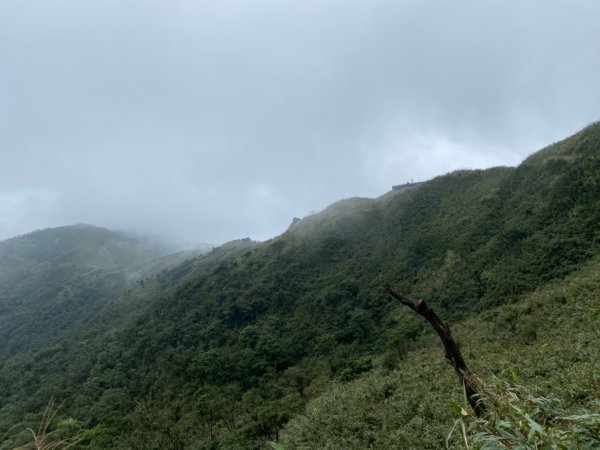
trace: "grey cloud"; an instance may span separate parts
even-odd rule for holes
[[[378,196],[394,183],[431,177],[456,168],[515,163],[544,144],[557,140],[598,118],[600,110],[600,31],[597,26],[600,4],[592,1],[481,2],[324,0],[318,1],[190,1],[14,1],[4,1],[0,27],[0,199],[1,207],[0,238],[39,227],[83,221],[118,228],[133,228],[216,242],[246,236],[266,238],[284,230],[293,216],[304,215],[344,196]]]

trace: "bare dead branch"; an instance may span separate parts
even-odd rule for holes
[[[473,376],[467,367],[458,347],[451,334],[450,328],[444,323],[426,303],[424,300],[413,301],[408,297],[397,292],[389,285],[385,285],[385,289],[387,293],[426,319],[434,329],[440,338],[444,346],[446,358],[450,361],[462,385],[464,386],[469,404],[478,417],[485,415],[485,406],[480,402],[481,398],[475,385]]]

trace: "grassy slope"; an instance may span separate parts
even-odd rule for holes
[[[600,259],[595,259],[564,280],[552,282],[507,304],[487,310],[453,325],[453,332],[472,370],[487,383],[495,383],[497,376],[507,378],[507,371],[517,373],[521,383],[534,386],[537,393],[557,400],[563,409],[575,415],[585,412],[600,414]],[[347,383],[333,382],[317,397],[309,402],[305,412],[294,418],[283,431],[281,441],[287,449],[443,448],[454,421],[458,416],[448,404],[449,400],[461,402],[462,394],[455,374],[444,358],[442,347],[437,336],[427,333],[410,343],[410,351],[391,368],[382,362],[380,367],[360,379]],[[460,438],[454,435],[453,446],[464,449]]]
[[[23,356],[0,374],[11,385],[25,365],[40,368],[32,383],[22,383],[5,394],[1,414],[13,417],[31,410],[33,403],[23,407],[23,398],[35,399],[38,406],[51,394],[68,399],[70,413],[104,430],[89,448],[260,448],[267,439],[278,439],[287,420],[294,418],[282,436],[287,445],[344,447],[343,442],[359,448],[369,442],[381,449],[403,436],[416,446],[438,448],[451,415],[442,402],[453,394],[450,373],[420,321],[385,297],[381,288],[386,282],[415,297],[425,297],[447,319],[477,323],[484,352],[470,350],[467,354],[480,374],[493,369],[484,359],[486,354],[497,361],[501,350],[511,349],[520,358],[506,361],[521,365],[534,360],[520,335],[544,334],[544,326],[525,332],[521,304],[505,305],[524,298],[584,269],[598,255],[600,212],[600,126],[595,125],[530,157],[519,168],[497,168],[484,171],[459,171],[377,199],[352,199],[336,203],[323,212],[301,220],[280,237],[260,245],[239,241],[144,282],[98,318],[110,329],[91,327],[86,335],[66,341],[52,350]],[[317,425],[327,410],[346,412],[353,420],[330,427]],[[549,317],[563,308],[548,295],[539,301]],[[395,385],[365,402],[371,386],[394,381]],[[380,414],[392,414],[384,428]]]

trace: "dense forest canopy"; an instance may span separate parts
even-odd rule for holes
[[[488,384],[507,373],[531,387],[539,398],[555,399],[566,412],[593,417],[598,414],[600,315],[600,125],[595,124],[534,154],[517,167],[457,171],[371,199],[353,198],[337,202],[323,211],[294,222],[284,234],[260,244],[247,239],[231,242],[204,254],[175,253],[120,234],[84,225],[39,231],[0,243],[0,450],[11,449],[30,440],[25,428],[36,425],[50,397],[64,402],[53,426],[82,438],[78,446],[90,449],[259,449],[275,441],[287,448],[443,448],[457,415],[447,401],[461,403],[461,391],[431,331],[421,319],[388,298],[382,287],[388,283],[414,298],[425,298],[453,327],[473,370]],[[454,433],[449,444],[460,445],[462,437]],[[590,425],[588,437],[598,433],[598,423]]]

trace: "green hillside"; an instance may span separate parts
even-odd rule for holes
[[[85,327],[104,306],[122,294],[142,274],[159,268],[164,264],[175,264],[179,259],[175,256],[167,258],[171,262],[159,259],[172,252],[168,247],[142,239],[86,225],[77,225],[39,231],[0,242],[0,343],[0,364],[12,356],[21,356],[31,350],[59,341]]]
[[[511,371],[541,399],[554,398],[566,415],[596,418],[600,388],[598,368],[600,309],[600,125],[596,124],[531,156],[518,167],[454,172],[378,198],[344,200],[293,224],[284,234],[266,242],[236,241],[178,264],[145,273],[146,277],[128,286],[103,278],[86,285],[84,293],[72,288],[68,296],[74,307],[61,307],[60,314],[34,314],[27,304],[54,307],[63,301],[63,283],[53,283],[55,291],[45,291],[46,279],[61,280],[53,271],[70,266],[70,255],[78,255],[77,267],[99,267],[106,278],[111,270],[124,275],[118,254],[79,249],[75,232],[64,247],[59,241],[13,256],[0,290],[0,317],[11,317],[0,327],[6,343],[0,347],[0,449],[10,449],[26,440],[25,428],[34,424],[51,396],[65,401],[60,416],[73,418],[71,433],[87,432],[80,448],[101,449],[265,449],[268,441],[281,442],[286,449],[442,448],[458,416],[448,402],[461,403],[462,393],[435,337],[419,317],[387,297],[382,286],[388,283],[413,298],[424,298],[454,329],[468,362],[487,385]],[[107,299],[87,320],[81,317],[76,306],[90,290]],[[22,278],[41,265],[46,278]],[[581,435],[598,436],[600,419]],[[26,299],[15,286],[25,286],[37,295]],[[462,439],[459,432],[452,434],[448,445],[461,446]],[[572,448],[596,445],[572,440]],[[71,272],[73,285],[84,272]],[[13,335],[22,323],[30,331]],[[0,260],[11,253],[3,248],[0,243]],[[476,436],[477,421],[470,422]]]

